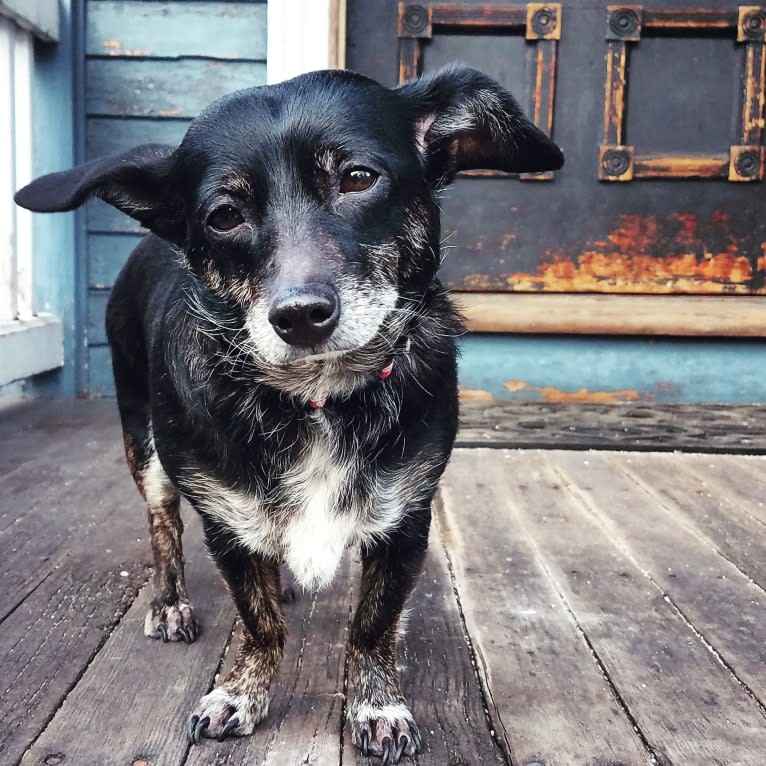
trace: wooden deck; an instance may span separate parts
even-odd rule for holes
[[[609,766],[647,764],[764,766],[766,752],[766,457],[463,447],[456,450],[437,505],[428,563],[412,600],[407,636],[401,643],[402,682],[424,736],[426,752],[416,759],[422,765]],[[210,766],[214,764],[364,764],[343,724],[346,686],[345,644],[358,564],[349,555],[331,591],[302,595],[288,610],[291,634],[269,717],[252,738],[189,747],[183,724],[197,698],[210,688],[239,638],[232,604],[203,550],[196,518],[187,512],[186,556],[190,591],[204,629],[192,646],[152,642],[142,637],[150,556],[141,502],[125,468],[114,406],[110,401],[30,404],[0,414],[0,763],[78,766]],[[481,442],[479,425],[463,443]]]

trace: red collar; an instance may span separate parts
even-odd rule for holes
[[[311,409],[321,409],[325,406],[327,399],[327,395],[318,399],[309,399],[308,404]],[[379,373],[379,380],[386,380],[392,373],[394,362],[392,359]]]

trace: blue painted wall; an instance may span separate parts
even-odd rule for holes
[[[178,142],[195,112],[209,100],[238,86],[262,82],[265,75],[265,3],[238,3],[240,17],[209,16],[229,4],[218,2],[155,2],[135,0],[60,0],[62,15],[61,42],[57,45],[38,44],[36,52],[35,131],[37,173],[70,167],[74,162],[127,148],[142,141]],[[492,396],[498,399],[547,400],[765,403],[766,397],[766,341],[658,339],[612,337],[473,335],[462,340],[461,383],[477,397]],[[131,219],[96,201],[79,215],[35,216],[38,265],[35,284],[40,305],[64,316],[66,367],[36,379],[33,390],[41,393],[107,395],[113,394],[109,354],[103,331],[103,310],[114,277],[142,232]],[[151,21],[150,17],[168,6],[171,13]],[[191,76],[194,87],[185,86]]]
[[[178,144],[192,118],[213,100],[235,89],[266,83],[266,2],[238,2],[171,0],[161,3],[150,0],[87,0],[84,39],[85,92],[83,113],[85,117],[85,159],[92,159],[148,142]],[[136,222],[97,200],[87,204],[83,228],[85,256],[79,283],[85,314],[81,393],[96,396],[114,394],[110,358],[103,325],[105,307],[113,281],[142,232]]]
[[[75,74],[77,54],[73,0],[59,0],[60,18],[60,36],[57,44],[36,41],[34,55],[33,125],[34,173],[40,175],[71,167],[75,161],[75,117],[77,113]],[[35,257],[34,287],[37,309],[62,316],[64,327],[64,365],[62,369],[38,376],[28,383],[29,393],[44,395],[74,395],[77,391],[77,339],[79,335],[76,306],[77,260],[75,213],[34,216],[34,235]]]
[[[475,392],[474,396],[480,399],[485,391],[498,399],[545,401],[580,401],[613,402],[636,401],[707,403],[766,403],[766,341],[728,340],[717,341],[663,338],[654,339],[623,337],[509,335],[477,334],[466,338],[461,343],[460,373],[462,386]]]

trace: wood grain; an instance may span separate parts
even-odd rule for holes
[[[111,449],[102,441],[102,461],[91,467],[87,478],[52,483],[58,492],[58,503],[47,506],[42,502],[39,511],[44,512],[33,529],[28,531],[28,543],[16,542],[26,550],[26,569],[30,576],[23,583],[23,572],[15,575],[18,589],[33,582],[35,577],[43,578],[0,624],[0,720],[0,747],[4,762],[14,763],[50,719],[130,604],[148,574],[150,551],[144,532],[145,519],[140,499],[125,467],[115,465],[117,445]],[[13,551],[3,543],[3,553],[11,559]],[[121,478],[112,487],[110,483],[112,474]],[[76,456],[70,455],[68,465],[76,464]],[[38,556],[49,556],[42,563]]]
[[[423,737],[424,751],[417,758],[417,763],[423,766],[442,766],[446,764],[504,764],[506,760],[490,729],[471,650],[463,634],[460,614],[443,546],[447,543],[438,530],[432,527],[428,554],[424,570],[406,607],[405,629],[399,640],[398,655],[402,689]],[[345,728],[343,762],[364,766],[378,766],[380,761],[372,758],[366,759],[350,744],[350,728],[347,724]]]
[[[96,117],[87,119],[86,159],[90,160],[121,152],[143,143],[162,143],[175,146],[181,141],[191,121],[190,119],[159,119],[143,118]],[[120,213],[127,222],[133,220]],[[100,202],[99,204],[111,209],[106,203]]]
[[[60,754],[62,762],[122,766],[143,760],[157,766],[184,763],[189,746],[186,731],[186,722],[198,698],[209,690],[233,627],[234,607],[219,575],[205,554],[198,520],[192,515],[184,538],[189,592],[202,628],[202,634],[194,644],[164,643],[143,636],[143,624],[151,596],[151,585],[146,585],[48,725],[23,758],[22,764],[45,764],[50,754]]]
[[[674,178],[678,179],[695,178],[727,178],[729,173],[729,160],[728,151],[719,154],[701,155],[678,155],[653,153],[637,154],[634,159],[634,178]]]
[[[345,646],[347,637],[351,596],[351,557],[346,555],[331,590],[320,593],[298,592],[297,602],[285,606],[289,631],[282,668],[272,687],[272,698],[269,715],[257,728],[253,736],[221,742],[206,740],[199,746],[191,749],[186,766],[221,766],[225,764],[257,763],[261,766],[305,763],[335,765],[339,763],[341,747],[340,735],[344,705]],[[224,674],[236,653],[237,646],[233,645],[227,656]],[[240,629],[236,640],[242,639]]]
[[[194,118],[213,101],[236,90],[266,84],[266,64],[258,62],[227,62],[204,59],[184,59],[171,62],[155,60],[90,59],[86,63],[87,90],[86,95],[86,111],[89,116],[119,116]]]
[[[696,525],[679,514],[674,504],[659,502],[654,492],[630,472],[631,457],[624,455],[577,455],[573,453],[558,453],[548,461],[586,507],[617,549],[625,553],[661,590],[733,672],[761,700],[766,700],[766,677],[763,672],[766,658],[763,636],[766,632],[766,592],[754,583],[731,562],[715,551],[715,541]]]
[[[112,286],[122,266],[132,251],[143,238],[140,234],[93,234],[88,235],[87,239],[88,255],[88,286],[94,288],[107,288]]]
[[[578,476],[575,493],[555,469],[563,454],[535,452],[508,454],[510,475],[502,490],[534,540],[540,556],[604,668],[658,762],[694,766],[718,762],[757,765],[766,743],[766,724],[761,707],[728,669],[721,665],[706,644],[666,598],[661,588],[648,577],[637,558],[618,545],[601,520],[587,508],[578,492],[594,484]],[[608,515],[612,502],[608,484],[600,496],[611,505],[598,508]],[[677,557],[687,549],[676,546]],[[589,456],[580,455],[571,459],[587,460]],[[696,544],[691,537],[686,544]]]
[[[694,337],[766,337],[766,298],[754,296],[721,297],[717,296],[664,296],[602,295],[478,293],[457,292],[452,294],[467,320],[469,331],[476,332],[554,333],[641,335],[678,335]]]
[[[724,460],[722,464],[716,463],[707,456],[687,456],[684,462],[685,467],[694,472],[702,488],[707,491],[723,497],[725,501],[732,502],[762,523],[766,525],[766,484],[761,470],[751,468],[752,463],[747,462],[743,463]],[[721,471],[715,468],[721,466]]]
[[[266,60],[266,3],[186,2],[174,1],[162,3],[133,0],[127,3],[119,0],[91,0],[88,4],[88,15],[86,29],[86,54],[90,56],[174,58],[188,56],[233,59]]]
[[[440,531],[454,563],[457,588],[490,701],[490,714],[512,763],[650,763],[650,759],[594,660],[586,643],[558,593],[557,586],[541,564],[534,541],[519,520],[519,511],[508,502],[508,487],[521,476],[512,453],[474,449],[455,452],[442,487],[443,511],[439,518]]]

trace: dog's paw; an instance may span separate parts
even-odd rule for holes
[[[264,689],[258,689],[249,694],[236,694],[222,687],[218,687],[201,698],[188,723],[188,735],[192,744],[199,745],[201,737],[216,738],[220,741],[229,736],[245,736],[252,733],[257,723],[264,719],[268,713],[269,705],[269,693]]]
[[[164,605],[158,608],[154,608],[146,615],[144,629],[145,635],[152,638],[160,639],[165,643],[169,641],[183,641],[187,643],[193,643],[200,633],[198,622],[194,617],[192,608],[188,603],[179,602],[172,605]]]
[[[382,758],[384,764],[397,764],[403,755],[413,755],[422,750],[422,742],[418,728],[408,708],[403,703],[394,703],[377,707],[367,704],[357,705],[352,718],[352,738],[355,745],[360,748],[364,756],[377,756]]]

